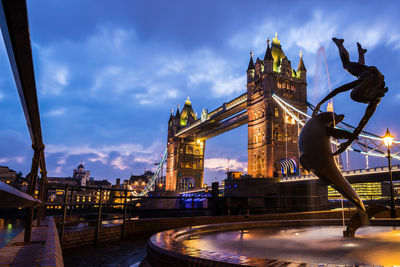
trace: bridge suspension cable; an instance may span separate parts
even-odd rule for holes
[[[133,190],[131,192],[131,194],[134,196],[143,196],[147,194],[151,189],[155,183],[156,179],[162,176],[163,164],[165,163],[167,155],[167,148],[166,148],[161,159],[155,172],[146,186],[140,193],[136,193],[129,185],[129,189]]]
[[[383,149],[383,139],[377,135],[363,130],[359,136],[359,140],[355,141],[352,145],[347,148],[347,150],[356,152],[362,154],[366,156],[381,157],[386,157],[385,149]],[[286,102],[274,93],[273,92],[272,97],[278,105],[298,123],[302,126],[304,126],[306,122],[312,116],[298,109],[292,105]],[[393,141],[392,147],[398,150],[390,156],[395,159],[400,160],[400,156],[396,154],[400,153],[400,141]],[[355,129],[355,127],[346,123],[342,122],[335,126],[336,128],[348,131],[350,132]],[[313,111],[315,107],[311,104],[307,102],[308,107]],[[331,142],[336,145],[341,145],[337,140],[332,140]]]

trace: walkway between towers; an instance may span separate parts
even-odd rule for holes
[[[247,103],[247,94],[245,93],[224,104],[208,113],[204,109],[201,117],[191,124],[179,130],[174,136],[184,138],[197,133],[197,139],[206,140],[210,138],[246,124],[248,119],[248,114],[246,109]],[[362,131],[358,140],[347,150],[356,152],[366,156],[381,157],[385,157],[386,153],[384,146],[383,138],[376,134],[365,131]],[[291,104],[281,98],[278,94],[272,93],[272,97],[276,103],[280,106],[285,113],[301,126],[304,126],[305,123],[311,116],[295,107]],[[400,160],[399,151],[400,153],[400,141],[393,141],[395,151],[391,154],[394,159]],[[354,126],[342,122],[335,127],[349,131],[354,130]],[[307,106],[313,111],[315,106],[307,102]],[[332,142],[337,145],[341,143],[335,140]]]

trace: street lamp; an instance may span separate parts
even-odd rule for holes
[[[396,212],[394,194],[394,190],[392,178],[391,161],[390,148],[392,144],[393,140],[393,136],[390,133],[388,128],[387,130],[384,137],[383,138],[385,146],[386,144],[387,149],[388,167],[389,171],[390,185],[391,205],[391,218],[396,218]]]

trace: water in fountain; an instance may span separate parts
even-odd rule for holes
[[[187,239],[181,240],[182,244],[189,249],[195,247],[205,250],[234,255],[242,255],[248,257],[310,263],[337,264],[345,264],[356,265],[360,264],[375,265],[393,265],[400,264],[400,231],[393,227],[364,227],[359,229],[356,238],[343,238],[340,226],[315,226],[313,227],[286,228],[282,227],[278,228],[274,227],[249,229],[232,231],[215,232],[193,236]]]

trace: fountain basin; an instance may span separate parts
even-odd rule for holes
[[[358,230],[355,238],[343,238],[343,228],[340,224],[340,220],[302,220],[300,221],[268,221],[206,225],[165,231],[153,235],[148,241],[148,262],[154,266],[187,266],[191,265],[202,266],[233,266],[241,265],[256,266],[285,265],[289,264],[298,265],[306,264],[317,265],[321,264],[350,265],[398,265],[400,261],[400,229],[390,226],[373,226],[363,227]]]

